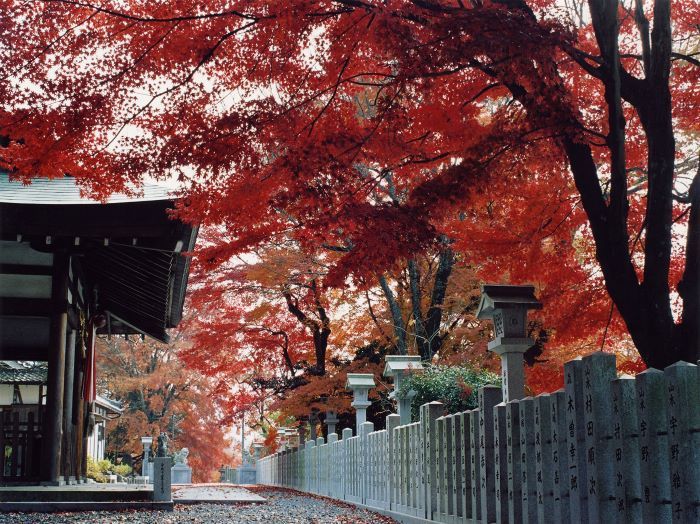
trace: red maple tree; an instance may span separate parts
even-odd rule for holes
[[[98,384],[101,393],[121,403],[124,409],[122,415],[108,426],[109,432],[106,436],[108,453],[115,455],[128,454],[140,460],[143,450],[140,438],[146,436],[156,437],[161,433],[166,433],[170,439],[170,451],[176,451],[186,447],[190,450],[189,461],[195,482],[210,482],[218,479],[218,469],[221,464],[229,463],[231,458],[227,452],[226,426],[222,423],[221,408],[216,397],[212,393],[211,379],[183,366],[178,354],[183,348],[185,341],[181,336],[176,336],[171,344],[114,337],[110,340],[100,338],[97,345]]]
[[[1,0],[0,55],[7,81],[0,83],[0,132],[6,136],[1,163],[19,177],[74,175],[99,196],[136,186],[146,177],[178,177],[184,187],[181,217],[225,227],[230,240],[204,249],[202,259],[212,267],[283,233],[313,252],[323,244],[346,248],[324,277],[327,284],[341,285],[347,277],[389,268],[439,244],[444,235],[474,251],[474,260],[486,267],[510,254],[507,270],[498,269],[500,279],[542,281],[555,306],[593,301],[591,312],[597,323],[610,308],[600,293],[603,283],[645,363],[661,368],[679,359],[696,360],[700,352],[700,177],[696,174],[698,117],[697,2],[668,0],[636,1],[632,9],[615,1],[590,0],[570,11],[549,0],[452,1],[292,0],[284,3],[216,1],[203,6],[189,0],[172,3],[43,1],[28,6],[16,0]],[[567,286],[555,287],[562,272],[550,269],[572,268]],[[382,184],[399,198],[376,191]]]

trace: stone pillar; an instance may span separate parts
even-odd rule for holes
[[[327,435],[329,436],[332,434],[336,433],[336,426],[339,421],[337,417],[337,413],[334,411],[326,411],[325,423],[327,427]]]
[[[154,459],[153,500],[157,502],[167,502],[172,500],[171,487],[171,477],[172,459],[169,457],[156,457]]]
[[[141,442],[143,446],[144,450],[142,464],[142,469],[141,476],[148,476],[148,464],[151,446],[153,441],[153,437],[147,436],[145,437],[141,437]],[[150,479],[151,481],[154,479]]]
[[[351,404],[356,410],[356,427],[358,431],[366,421],[366,410],[372,404],[368,399],[368,391],[375,386],[374,377],[372,374],[354,374],[348,373],[346,387],[353,391],[354,398]]]
[[[41,475],[43,483],[49,485],[63,485],[63,479],[60,474],[63,415],[64,389],[67,328],[67,306],[69,255],[61,251],[54,253],[54,259],[52,276],[51,309],[49,335],[47,401],[45,425],[42,437],[42,470]]]
[[[502,379],[502,384],[505,401],[518,400],[525,397],[524,361],[523,355],[534,342],[530,339],[525,338],[523,343],[511,342],[507,344],[499,343],[500,340],[490,341],[487,348],[501,357]]]
[[[501,356],[503,400],[505,402],[524,398],[524,366],[523,355],[534,343],[533,339],[527,338],[527,310],[532,309],[541,309],[542,304],[535,299],[533,286],[487,285],[482,287],[482,296],[477,315],[478,319],[492,319],[494,324],[495,340],[488,343],[488,349]]]

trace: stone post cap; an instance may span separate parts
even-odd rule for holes
[[[385,358],[385,367],[382,375],[386,377],[390,376],[394,376],[400,373],[424,369],[420,355],[387,355]]]
[[[351,390],[360,389],[370,389],[375,387],[374,374],[348,373],[347,375],[346,388]]]
[[[524,353],[535,344],[534,340],[530,338],[508,337],[502,337],[498,336],[492,341],[488,342],[488,350],[492,351],[500,355],[507,353]]]
[[[499,309],[511,309],[516,308],[529,310],[530,309],[542,309],[542,303],[538,301],[534,295],[535,289],[533,285],[507,285],[490,284],[481,286],[482,294],[480,303],[477,312],[477,319],[492,319],[495,311]]]
[[[153,437],[151,436],[144,436],[146,437],[141,437],[141,442],[144,447],[152,445],[153,441]]]

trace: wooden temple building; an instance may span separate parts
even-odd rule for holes
[[[167,343],[167,330],[180,323],[189,270],[189,258],[182,254],[193,249],[198,229],[168,216],[175,202],[165,189],[148,185],[139,197],[116,195],[104,203],[83,198],[73,178],[50,179],[39,179],[27,186],[9,180],[7,174],[0,173],[0,361],[15,363],[13,369],[36,369],[38,363],[46,363],[45,383],[33,372],[20,373],[24,382],[11,390],[21,393],[24,386],[36,386],[41,392],[35,404],[16,399],[0,407],[0,485],[41,483],[51,485],[85,481],[89,437],[95,424],[96,404],[94,343],[97,336],[116,335],[148,336]]]

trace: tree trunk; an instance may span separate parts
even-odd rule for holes
[[[417,348],[422,360],[430,361],[432,355],[430,351],[428,335],[425,328],[422,310],[422,295],[420,287],[420,281],[421,277],[418,265],[415,259],[411,259],[408,263],[409,282],[413,320],[414,322],[414,335]]]
[[[440,332],[443,315],[444,300],[449,280],[454,263],[454,254],[448,246],[441,250],[432,288],[430,305],[427,313],[424,318],[421,305],[420,272],[416,260],[410,260],[408,265],[412,306],[412,312],[415,324],[416,344],[422,359],[429,362],[442,346],[443,337]]]
[[[690,211],[688,227],[688,235],[686,247],[686,264],[682,280],[677,287],[683,302],[683,311],[682,324],[674,331],[674,344],[682,355],[682,359],[691,362],[700,361],[700,164],[698,170],[690,187],[688,195],[690,206]]]
[[[395,297],[393,292],[389,286],[385,276],[381,275],[379,279],[380,286],[387,301],[392,319],[392,325],[394,334],[395,346],[398,354],[403,355],[407,354],[406,330],[402,315],[401,309]]]

